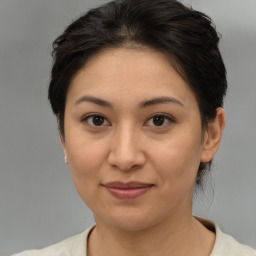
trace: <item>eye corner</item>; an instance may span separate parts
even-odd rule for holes
[[[98,129],[103,128],[109,126],[111,126],[110,122],[104,116],[104,115],[97,113],[91,113],[86,115],[81,118],[81,122],[85,124],[87,126],[94,129]]]
[[[145,126],[152,127],[159,129],[162,129],[167,127],[173,123],[175,123],[175,120],[171,115],[163,113],[155,113],[149,117],[145,123]]]

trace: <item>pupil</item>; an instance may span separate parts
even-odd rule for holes
[[[163,125],[165,120],[163,116],[155,116],[153,119],[153,121],[154,125],[159,126]]]
[[[95,116],[93,119],[93,124],[97,126],[101,126],[104,122],[104,118],[100,116]]]

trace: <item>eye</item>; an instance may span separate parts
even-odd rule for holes
[[[94,114],[90,114],[90,115],[85,116],[82,121],[87,123],[90,126],[94,127],[98,127],[109,126],[110,124],[106,119],[106,118],[101,115]]]
[[[155,115],[148,119],[148,121],[146,123],[147,126],[159,127],[162,128],[160,127],[164,127],[166,126],[172,122],[174,122],[172,118],[170,116],[162,114],[155,114]]]

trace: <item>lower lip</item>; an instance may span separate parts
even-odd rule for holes
[[[147,187],[129,188],[120,188],[106,187],[110,194],[119,199],[124,200],[131,200],[136,198],[146,193],[152,186],[147,186]]]

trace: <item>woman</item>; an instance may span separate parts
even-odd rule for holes
[[[117,0],[92,10],[71,24],[55,42],[53,51],[54,61],[49,89],[49,98],[53,111],[57,118],[65,161],[69,164],[74,182],[80,196],[93,212],[96,225],[89,228],[83,233],[56,244],[40,250],[27,251],[17,255],[90,255],[119,255],[194,255],[198,256],[243,255],[256,255],[255,251],[249,247],[241,244],[222,232],[215,223],[192,216],[192,202],[194,186],[202,186],[204,174],[210,169],[212,158],[218,149],[225,124],[225,115],[222,107],[227,85],[225,68],[217,46],[219,38],[208,17],[201,13],[187,8],[175,0]]]

